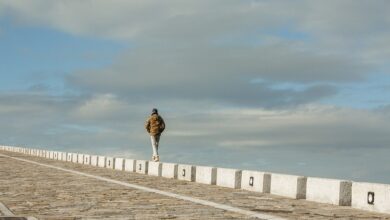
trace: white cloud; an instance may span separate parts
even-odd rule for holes
[[[114,95],[110,94],[105,94],[101,95],[97,95],[88,100],[87,100],[79,107],[74,111],[73,110],[73,115],[74,117],[78,117],[86,119],[87,118],[91,118],[97,120],[101,119],[102,118],[111,117],[119,112],[121,112],[127,107],[126,104],[118,100]]]

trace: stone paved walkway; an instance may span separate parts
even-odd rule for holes
[[[241,214],[166,196],[127,187],[51,168],[12,159],[0,155],[0,201],[18,216],[33,216],[39,219],[245,219],[249,217]],[[292,219],[390,219],[390,215],[368,212],[350,208],[316,203],[303,200],[295,200],[268,194],[257,193],[171,179],[150,176],[83,165],[28,156],[22,154],[0,151],[1,154],[12,156],[94,175],[182,195],[261,213]]]

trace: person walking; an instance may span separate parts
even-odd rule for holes
[[[162,117],[158,114],[158,110],[155,108],[153,108],[151,116],[148,119],[145,124],[145,127],[147,131],[150,135],[151,137],[151,141],[153,152],[152,160],[156,162],[160,160],[160,158],[158,153],[158,149],[160,137],[162,133],[165,129],[165,123]]]

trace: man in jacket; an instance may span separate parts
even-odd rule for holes
[[[158,153],[158,149],[160,137],[165,128],[165,123],[162,117],[158,114],[158,110],[154,108],[151,115],[148,119],[145,124],[145,127],[149,135],[150,133],[153,152],[152,160],[156,162],[160,160]]]

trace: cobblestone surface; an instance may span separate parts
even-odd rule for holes
[[[240,214],[165,196],[126,187],[50,168],[24,162],[0,156],[0,201],[18,216],[32,216],[42,219],[244,219],[248,217]],[[83,165],[28,156],[16,153],[0,151],[0,153],[82,172],[174,193],[214,202],[252,211],[293,219],[390,219],[390,215],[364,211],[350,208],[317,203],[301,200],[295,200],[268,194],[257,193],[189,182],[150,176]]]

